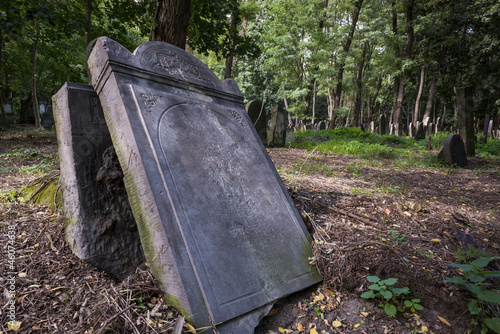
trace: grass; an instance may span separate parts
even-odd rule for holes
[[[329,129],[317,131],[311,130],[295,132],[288,139],[288,145],[295,148],[314,149],[322,153],[336,153],[347,154],[368,162],[376,160],[393,160],[396,166],[401,167],[409,166],[427,168],[450,168],[445,162],[438,159],[436,153],[427,151],[427,139],[417,141],[409,137],[400,137],[393,135],[378,135],[371,132],[366,132],[354,127],[349,128],[344,127],[334,130]],[[486,143],[477,142],[476,156],[495,159],[500,157],[500,140],[490,140]],[[449,133],[440,133],[431,137],[434,149],[438,149],[444,142]],[[361,167],[356,165],[349,167],[355,175],[359,175]]]

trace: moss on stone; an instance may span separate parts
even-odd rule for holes
[[[53,210],[54,212],[60,210],[61,197],[61,193],[59,185],[59,172],[55,171],[45,175],[31,182],[21,191],[21,195],[25,200],[29,201],[46,206]]]

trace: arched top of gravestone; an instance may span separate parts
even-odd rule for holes
[[[192,55],[185,51],[173,45],[167,43],[154,41],[148,42],[141,45],[132,53],[119,43],[108,37],[97,38],[89,57],[89,67],[101,67],[101,75],[104,69],[106,57],[111,61],[127,66],[132,66],[163,77],[186,83],[202,86],[209,89],[214,89],[242,97],[242,95],[236,83],[233,79],[227,79],[223,82],[202,62]],[[92,82],[94,87],[99,84],[100,75],[99,78],[92,78]]]

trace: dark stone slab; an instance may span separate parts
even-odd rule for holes
[[[56,124],[60,163],[60,183],[67,240],[74,253],[80,258],[119,279],[123,279],[145,260],[139,238],[138,230],[129,205],[122,179],[123,175],[117,163],[113,163],[114,156],[111,139],[97,95],[91,86],[72,83],[66,83],[53,98],[54,113]]]
[[[271,123],[269,134],[268,145],[271,147],[275,146],[276,147],[284,147],[286,142],[287,118],[287,114],[285,110],[279,106],[275,106],[272,110]]]
[[[109,38],[102,37],[97,40],[88,60],[93,85],[99,95],[117,154],[125,174],[125,182],[148,263],[167,299],[196,327],[217,325],[220,333],[252,333],[259,319],[277,299],[319,282],[321,278],[315,267],[309,266],[308,259],[312,254],[309,235],[262,143],[243,105],[243,98],[235,82],[229,79],[222,82],[201,62],[183,50],[165,43],[149,42],[140,46],[133,54]]]
[[[456,165],[462,167],[466,167],[468,164],[466,152],[464,143],[460,135],[456,134],[451,134],[446,138],[442,148],[438,156],[446,161],[452,165]]]
[[[267,145],[267,118],[265,109],[263,104],[259,101],[251,101],[247,104],[246,109],[251,121],[264,145]]]
[[[378,125],[379,130],[379,134],[381,135],[385,135],[386,133],[386,120],[384,115],[382,113],[379,117],[379,127]]]
[[[414,139],[416,140],[420,140],[425,139],[426,135],[426,129],[423,123],[421,122],[417,122],[415,134]]]

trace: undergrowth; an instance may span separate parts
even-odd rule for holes
[[[428,139],[424,139],[417,141],[413,138],[393,135],[379,135],[369,131],[363,131],[355,127],[342,127],[334,130],[329,129],[317,131],[311,130],[299,131],[289,136],[287,144],[291,147],[312,150],[313,148],[322,153],[338,153],[356,156],[357,158],[369,160],[374,159],[389,159],[396,160],[397,165],[403,166],[432,167],[442,167],[447,166],[442,160],[438,159],[437,155],[431,151],[427,151]],[[500,156],[500,140],[490,140],[485,143],[478,143],[476,150],[477,155],[481,157],[491,157]],[[434,150],[438,150],[443,144],[449,133],[440,133],[435,135],[431,136],[432,144]]]

